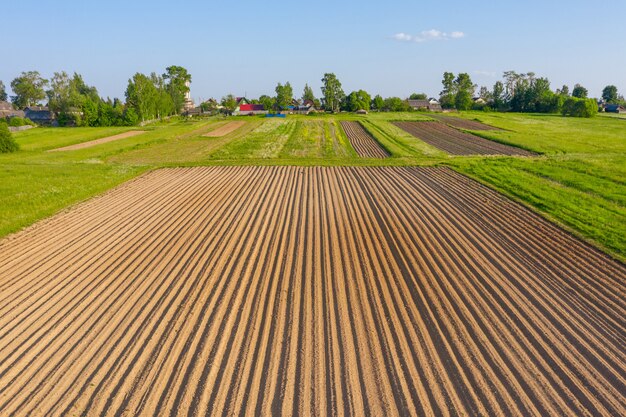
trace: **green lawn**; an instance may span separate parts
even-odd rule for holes
[[[532,150],[540,154],[534,158],[508,157],[453,157],[408,134],[390,122],[400,120],[429,120],[427,113],[349,115],[292,116],[285,119],[266,119],[257,117],[215,118],[190,121],[179,120],[151,125],[145,134],[76,151],[48,153],[50,149],[88,141],[135,129],[115,128],[35,129],[14,134],[22,149],[16,154],[0,155],[0,237],[18,230],[69,206],[113,187],[148,170],[169,166],[223,165],[391,165],[443,165],[448,166],[508,195],[621,259],[626,259],[626,121],[620,118],[603,116],[592,119],[575,119],[549,115],[539,115],[468,112],[457,116],[477,120],[502,128],[498,131],[474,132],[490,139]],[[359,120],[392,156],[384,160],[359,158],[339,124],[340,120]],[[240,129],[221,137],[202,136],[232,120],[242,120],[247,123]]]

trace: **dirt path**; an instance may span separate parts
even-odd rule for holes
[[[150,173],[10,238],[0,242],[0,415],[469,415],[584,415],[613,416],[626,414],[626,267],[476,182],[444,168],[362,168],[212,167],[164,169]]]
[[[355,150],[360,157],[367,158],[386,158],[390,156],[388,152],[380,146],[380,145],[363,127],[359,122],[342,121],[341,125]]]
[[[53,152],[70,151],[88,148],[98,145],[123,139],[133,137],[147,132],[145,131],[129,131],[120,134],[108,137],[86,142],[81,143],[60,148],[50,150],[47,152]]]
[[[532,156],[536,155],[535,153],[519,148],[503,144],[464,132],[458,130],[443,123],[427,121],[428,122],[395,122],[394,124],[410,134],[437,148],[454,155],[509,155]]]
[[[208,137],[221,137],[233,132],[238,129],[245,125],[247,123],[244,121],[233,121],[235,122],[230,122],[222,126],[221,126],[214,130],[201,136]]]

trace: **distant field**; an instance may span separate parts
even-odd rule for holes
[[[14,135],[23,148],[17,155],[0,155],[0,237],[17,230],[68,206],[105,190],[146,170],[167,166],[225,165],[375,166],[447,165],[503,192],[620,257],[626,260],[626,215],[624,209],[626,190],[626,136],[623,119],[604,115],[593,119],[575,119],[549,115],[508,114],[469,112],[449,116],[484,123],[502,130],[471,131],[481,137],[543,154],[534,158],[452,156],[405,132],[392,122],[429,120],[429,113],[372,113],[368,115],[298,116],[275,120],[254,117],[216,118],[193,121],[177,120],[150,126],[145,134],[76,151],[48,154],[46,150],[100,139],[133,130],[129,128],[34,129]],[[360,158],[339,124],[343,121],[358,121],[390,154],[389,159]],[[246,122],[242,127],[220,137],[209,138],[202,136],[232,121]]]

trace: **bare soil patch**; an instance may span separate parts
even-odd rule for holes
[[[222,126],[221,126],[214,130],[201,136],[208,137],[221,137],[233,132],[238,129],[245,125],[247,123],[244,121],[233,121],[235,122],[230,122]]]
[[[94,140],[64,147],[50,150],[47,152],[53,152],[70,151],[82,149],[91,147],[102,144],[119,140],[136,136],[147,132],[145,131],[130,131],[104,138]]]
[[[492,126],[473,120],[462,119],[457,117],[434,114],[429,115],[429,116],[440,121],[445,123],[455,128],[467,130],[481,131],[490,130],[500,130],[502,129]]]
[[[454,155],[508,155],[532,156],[537,155],[532,152],[479,137],[456,129],[439,122],[430,122],[394,122],[394,124],[412,135],[437,148]]]
[[[363,127],[359,122],[349,121],[342,121],[341,125],[345,132],[350,142],[359,156],[366,158],[386,158],[390,156],[388,152],[383,148],[380,145]]]
[[[364,168],[212,167],[157,170],[0,243],[0,415],[400,415],[614,416],[626,414],[626,267],[489,189],[446,168]]]

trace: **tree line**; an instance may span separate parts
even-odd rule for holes
[[[47,108],[56,114],[60,126],[131,126],[140,122],[180,114],[183,110],[186,94],[189,90],[191,76],[185,68],[178,66],[169,66],[163,75],[136,73],[128,82],[125,94],[125,103],[118,99],[102,98],[95,87],[87,85],[80,74],[75,73],[70,77],[65,71],[55,72],[50,79],[44,79],[38,71],[23,72],[10,83],[14,94],[10,99],[15,107],[21,109],[40,105],[43,100],[47,99]],[[4,84],[0,81],[0,101],[9,101]]]
[[[507,112],[550,113],[559,113],[567,116],[592,117],[598,112],[598,100],[588,97],[588,90],[580,84],[576,84],[570,93],[569,87],[565,85],[556,91],[552,91],[549,80],[544,77],[537,77],[534,72],[518,73],[514,71],[506,71],[503,75],[503,80],[496,82],[492,89],[485,87],[480,88],[477,98],[483,99],[478,102],[472,99],[475,95],[477,86],[471,81],[471,77],[466,73],[455,75],[448,72],[444,73],[442,82],[443,88],[440,94],[440,102],[444,109],[468,110],[472,109],[481,110]],[[619,95],[617,87],[610,85],[603,89],[602,98],[603,102],[611,104],[625,104],[624,97]]]
[[[302,104],[306,102],[312,102],[315,108],[331,112],[338,112],[342,111],[353,112],[361,110],[390,111],[395,112],[412,111],[407,99],[396,97],[383,98],[379,95],[374,96],[362,89],[353,91],[347,94],[343,90],[342,84],[334,73],[325,73],[322,79],[321,96],[317,98],[312,88],[306,83],[300,98],[295,97],[293,88],[289,82],[276,84],[275,96],[263,95],[258,98],[249,100],[253,104],[262,104],[267,111],[281,111],[286,109],[294,103]],[[224,112],[232,113],[238,105],[234,94],[229,94],[221,98],[220,103]],[[427,99],[426,95],[422,93],[411,94],[410,99]],[[213,101],[213,107],[207,106],[206,110],[215,109],[216,101]]]

